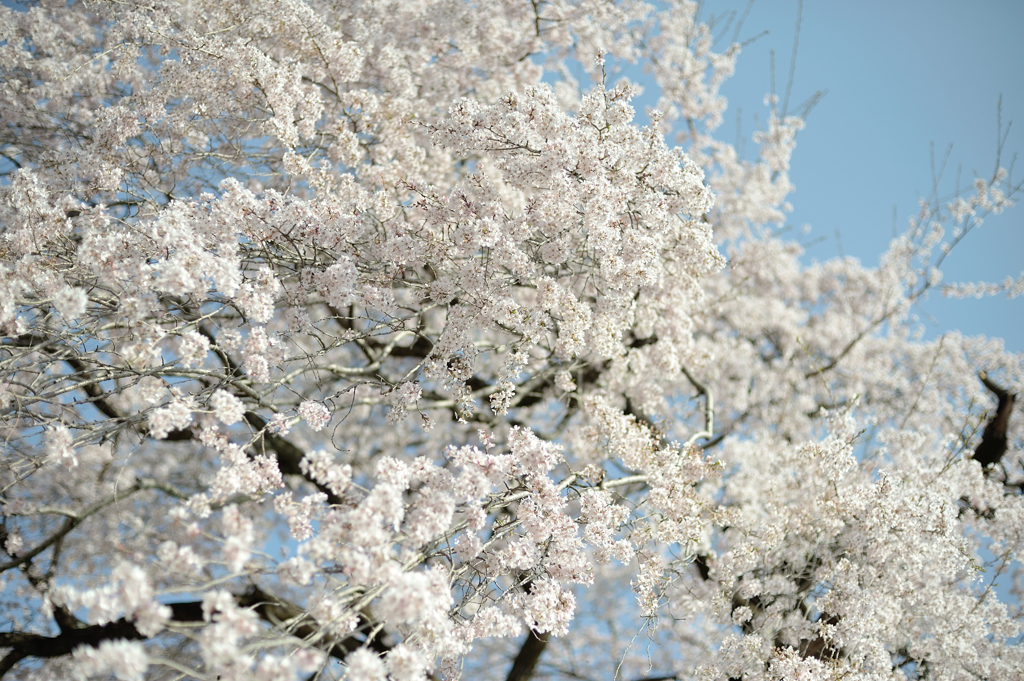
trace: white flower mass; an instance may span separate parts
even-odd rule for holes
[[[871,268],[849,257],[808,263],[796,235],[783,229],[793,188],[788,172],[804,120],[769,96],[750,159],[719,129],[727,109],[720,89],[743,50],[687,0],[496,0],[125,2],[26,2],[0,6],[0,395],[0,678],[420,680],[431,679],[701,679],[865,681],[1021,678],[1024,511],[1021,417],[1014,395],[1024,387],[1024,358],[994,339],[951,333],[925,340],[916,307],[929,293],[1019,295],[1024,279],[941,285],[941,264],[989,214],[1010,208],[1021,187],[1002,167],[953,194],[937,191]],[[641,88],[657,105],[638,112]]]

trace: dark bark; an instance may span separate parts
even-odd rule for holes
[[[995,464],[1001,460],[1007,449],[1007,432],[1011,415],[1015,401],[1016,395],[992,382],[984,371],[978,375],[984,384],[998,399],[998,404],[996,412],[988,422],[984,429],[981,442],[975,450],[974,458],[985,468]]]
[[[250,454],[255,453],[261,453],[260,450],[271,450],[275,455],[281,475],[294,475],[302,477],[316,486],[318,490],[326,495],[329,504],[341,504],[341,498],[325,486],[312,479],[303,472],[300,465],[305,454],[303,450],[281,436],[267,432],[266,428],[267,424],[266,420],[254,412],[250,411],[244,414],[245,422],[255,430],[262,433],[254,446],[249,449]]]
[[[531,630],[524,641],[507,676],[505,681],[527,681],[532,678],[535,667],[548,643],[549,637],[548,633],[537,634]]]
[[[804,658],[833,659],[842,655],[841,650],[834,648],[821,636],[800,640],[796,647],[797,652]],[[758,595],[748,599],[734,596],[732,606],[733,611],[742,606],[750,607],[755,614],[763,613],[766,609],[766,605]],[[702,581],[708,581],[710,577],[710,566],[708,562],[709,555],[702,553],[697,553],[692,563],[698,575]],[[814,569],[810,569],[798,579],[796,585],[799,593],[808,593],[813,586]],[[835,625],[839,623],[840,619],[837,615],[822,614],[819,621],[829,625]],[[744,633],[750,633],[754,631],[751,621],[742,626]],[[782,641],[776,639],[774,643],[777,648],[786,647]],[[806,608],[802,608],[806,617]]]
[[[707,561],[708,557],[705,553],[698,553],[693,560],[693,564],[697,570],[699,575],[703,581],[707,581],[710,577],[710,568]]]
[[[144,640],[148,638],[139,632],[131,620],[123,618],[103,625],[87,625],[78,621],[72,623],[60,621],[61,634],[53,636],[22,632],[0,632],[0,648],[12,649],[0,662],[0,679],[21,660],[29,658],[48,659],[69,655],[78,647],[84,645],[95,647],[108,640]],[[319,627],[301,608],[269,594],[253,585],[249,590],[235,597],[238,607],[250,608],[264,621],[276,627],[288,622],[290,634],[301,639],[312,637],[319,632]],[[367,639],[366,635],[371,628],[368,621],[362,618],[356,633],[340,640],[326,642],[330,645],[324,651],[341,661],[352,651],[365,645],[379,654],[386,653],[391,647],[380,635]],[[172,612],[171,621],[177,623],[200,623],[204,621],[201,601],[168,604]]]
[[[46,659],[70,655],[74,649],[82,645],[97,647],[104,641],[120,639],[131,640],[141,640],[146,638],[135,627],[134,623],[122,617],[119,620],[102,625],[83,625],[73,628],[63,628],[59,635],[51,637],[33,633],[15,632],[0,633],[0,647],[13,648],[7,657],[20,656],[18,660],[30,657]],[[201,602],[169,603],[172,610],[171,621],[181,623],[203,622]]]

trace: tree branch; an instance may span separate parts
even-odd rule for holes
[[[77,648],[84,645],[95,647],[108,640],[145,640],[149,638],[139,632],[132,621],[126,618],[102,625],[91,625],[65,629],[57,636],[20,632],[0,632],[0,648],[12,648],[0,662],[0,679],[20,661],[27,658],[48,659],[70,655]],[[239,607],[250,608],[264,621],[304,641],[314,641],[324,636],[321,628],[299,607],[265,592],[254,584],[245,592],[234,597]],[[325,652],[337,659],[344,660],[351,651],[365,645],[379,654],[385,654],[392,647],[379,635],[362,638],[351,635],[341,640],[333,641],[328,638]],[[171,622],[183,624],[204,623],[204,616],[201,600],[167,604],[171,609]],[[357,633],[368,629],[368,621],[362,616]]]
[[[505,681],[527,681],[532,678],[535,667],[547,645],[549,640],[548,632],[537,634],[531,630],[524,641],[507,676]]]

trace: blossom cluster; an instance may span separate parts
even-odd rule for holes
[[[1008,596],[999,579],[1022,580],[1018,553],[1024,542],[1024,448],[1018,435],[1024,360],[993,340],[952,333],[923,341],[914,306],[933,290],[963,296],[1022,292],[1022,282],[941,284],[944,257],[989,215],[1010,208],[1020,187],[1001,169],[950,200],[928,202],[872,268],[846,257],[807,265],[800,245],[775,228],[789,211],[790,167],[804,121],[769,96],[753,160],[716,136],[727,104],[719,89],[735,69],[742,45],[725,44],[691,0],[416,1],[124,3],[43,2],[0,8],[0,419],[6,448],[0,467],[0,609],[11,630],[0,633],[0,667],[18,678],[186,676],[221,680],[490,678],[527,667],[561,678],[854,679],[1015,678],[1023,666],[1019,589]],[[638,112],[640,86],[654,86],[658,109]],[[973,460],[1002,428],[997,461]],[[627,61],[647,70],[644,84],[622,77]]]

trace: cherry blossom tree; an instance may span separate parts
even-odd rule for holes
[[[1021,452],[1013,394],[1024,382],[1024,361],[995,340],[952,333],[924,340],[913,309],[929,293],[1018,295],[1024,284],[942,284],[942,261],[989,214],[1009,207],[1019,187],[1000,166],[965,192],[932,196],[873,268],[846,257],[808,265],[784,231],[790,160],[803,120],[771,99],[754,161],[714,136],[727,105],[718,88],[732,72],[741,46],[720,42],[690,1],[518,0],[75,2],[47,0],[0,10],[0,327],[0,405],[4,442],[0,479],[0,677],[15,679],[493,679],[1013,679],[1022,668],[1019,548],[1024,542]],[[637,85],[613,74],[629,63],[644,68],[658,108],[636,113]]]

